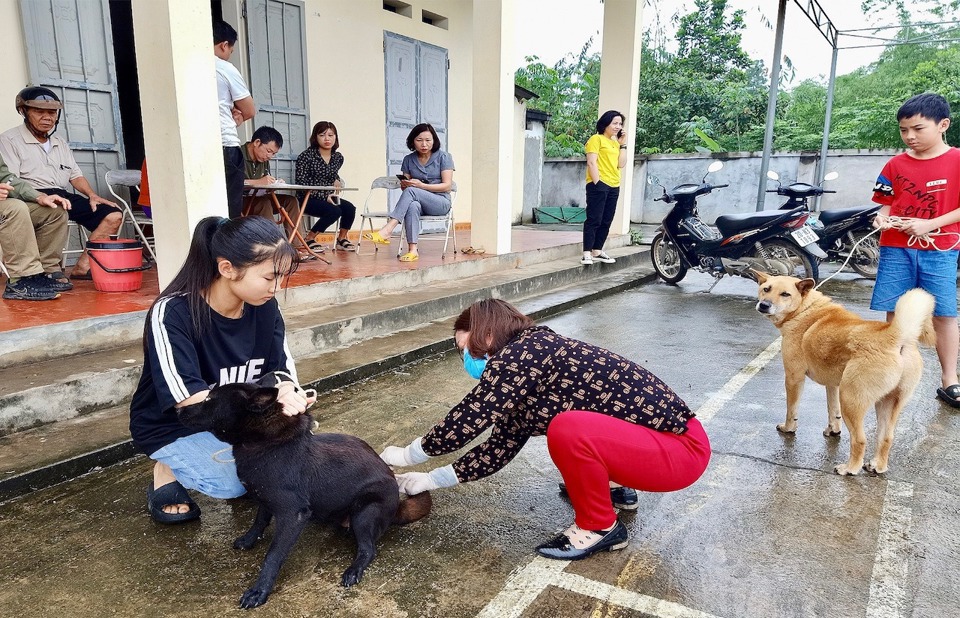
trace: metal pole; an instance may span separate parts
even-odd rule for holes
[[[779,0],[773,63],[772,66],[763,152],[757,196],[756,211],[762,211],[764,206],[766,183],[766,175],[769,168],[769,161],[772,148],[774,125],[778,92],[780,65],[782,49],[785,15],[787,0]]]
[[[832,110],[834,96],[838,53],[838,47],[834,44],[832,56],[830,76],[828,84],[823,134],[821,146],[820,155],[817,166],[816,180],[817,184],[822,183],[826,170],[826,161],[829,142],[829,135],[831,126]],[[817,196],[814,205],[814,211],[819,211],[822,196]]]

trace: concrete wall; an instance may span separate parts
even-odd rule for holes
[[[630,220],[634,223],[659,223],[670,207],[652,200],[661,195],[661,190],[646,183],[648,175],[659,177],[661,183],[669,188],[682,183],[699,182],[714,159],[724,161],[724,168],[711,176],[712,183],[731,185],[699,199],[699,208],[704,221],[713,222],[718,215],[755,212],[761,154],[751,153],[656,155],[638,158],[633,170],[634,198],[630,207]],[[830,210],[871,204],[872,189],[879,172],[886,160],[901,151],[889,150],[839,150],[828,152],[826,170],[839,172],[839,178],[825,185],[838,193],[823,195],[820,210]],[[585,160],[581,158],[569,159],[547,159],[543,166],[541,206],[584,206]],[[770,161],[770,169],[778,173],[783,181],[814,182],[818,153],[774,153]],[[767,194],[763,209],[777,209],[786,199],[773,194]],[[776,183],[767,181],[767,188],[776,188]]]

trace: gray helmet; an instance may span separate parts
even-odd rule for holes
[[[17,94],[15,103],[18,113],[24,116],[24,122],[27,122],[25,108],[30,107],[39,109],[58,110],[57,119],[53,129],[47,136],[51,135],[56,131],[62,112],[63,106],[58,96],[50,89],[40,86],[31,86],[23,89]]]

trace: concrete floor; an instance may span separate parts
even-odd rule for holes
[[[676,389],[705,422],[715,454],[700,482],[678,493],[642,495],[639,511],[621,516],[631,533],[629,548],[572,564],[534,558],[533,547],[570,522],[571,508],[557,493],[558,476],[541,438],[534,438],[506,469],[486,480],[436,492],[432,516],[407,527],[390,529],[380,544],[380,553],[359,585],[346,591],[336,584],[353,556],[352,539],[333,529],[310,525],[289,559],[267,604],[254,611],[260,616],[558,617],[751,617],[956,616],[960,601],[960,494],[955,478],[960,465],[960,414],[935,402],[936,358],[926,350],[924,380],[900,421],[888,475],[840,478],[831,469],[847,456],[848,436],[830,440],[821,435],[826,416],[824,390],[808,382],[796,437],[783,437],[774,429],[785,413],[781,362],[769,345],[776,339],[776,329],[754,310],[755,285],[745,280],[725,280],[709,295],[697,293],[710,285],[707,277],[693,273],[678,287],[653,284],[584,306],[545,322],[559,332],[603,345],[638,360]],[[151,522],[143,504],[150,463],[142,458],[0,505],[0,616],[235,616],[239,597],[255,577],[266,548],[263,543],[250,552],[233,551],[230,543],[249,526],[255,507],[249,500],[217,501],[200,496],[202,521],[166,528]],[[322,396],[314,411],[322,429],[359,435],[378,449],[387,444],[406,444],[444,414],[473,384],[452,353]],[[825,291],[866,315],[870,283],[845,275],[827,284]],[[449,462],[444,457],[419,469]]]

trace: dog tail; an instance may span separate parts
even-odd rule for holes
[[[892,326],[899,331],[901,344],[913,344],[917,342],[926,345],[935,345],[935,335],[932,322],[932,316],[935,305],[935,301],[932,295],[921,289],[914,289],[905,293],[896,304]]]
[[[432,498],[429,492],[426,491],[401,500],[395,517],[393,523],[397,525],[403,525],[411,523],[420,519],[429,514],[432,508]]]

